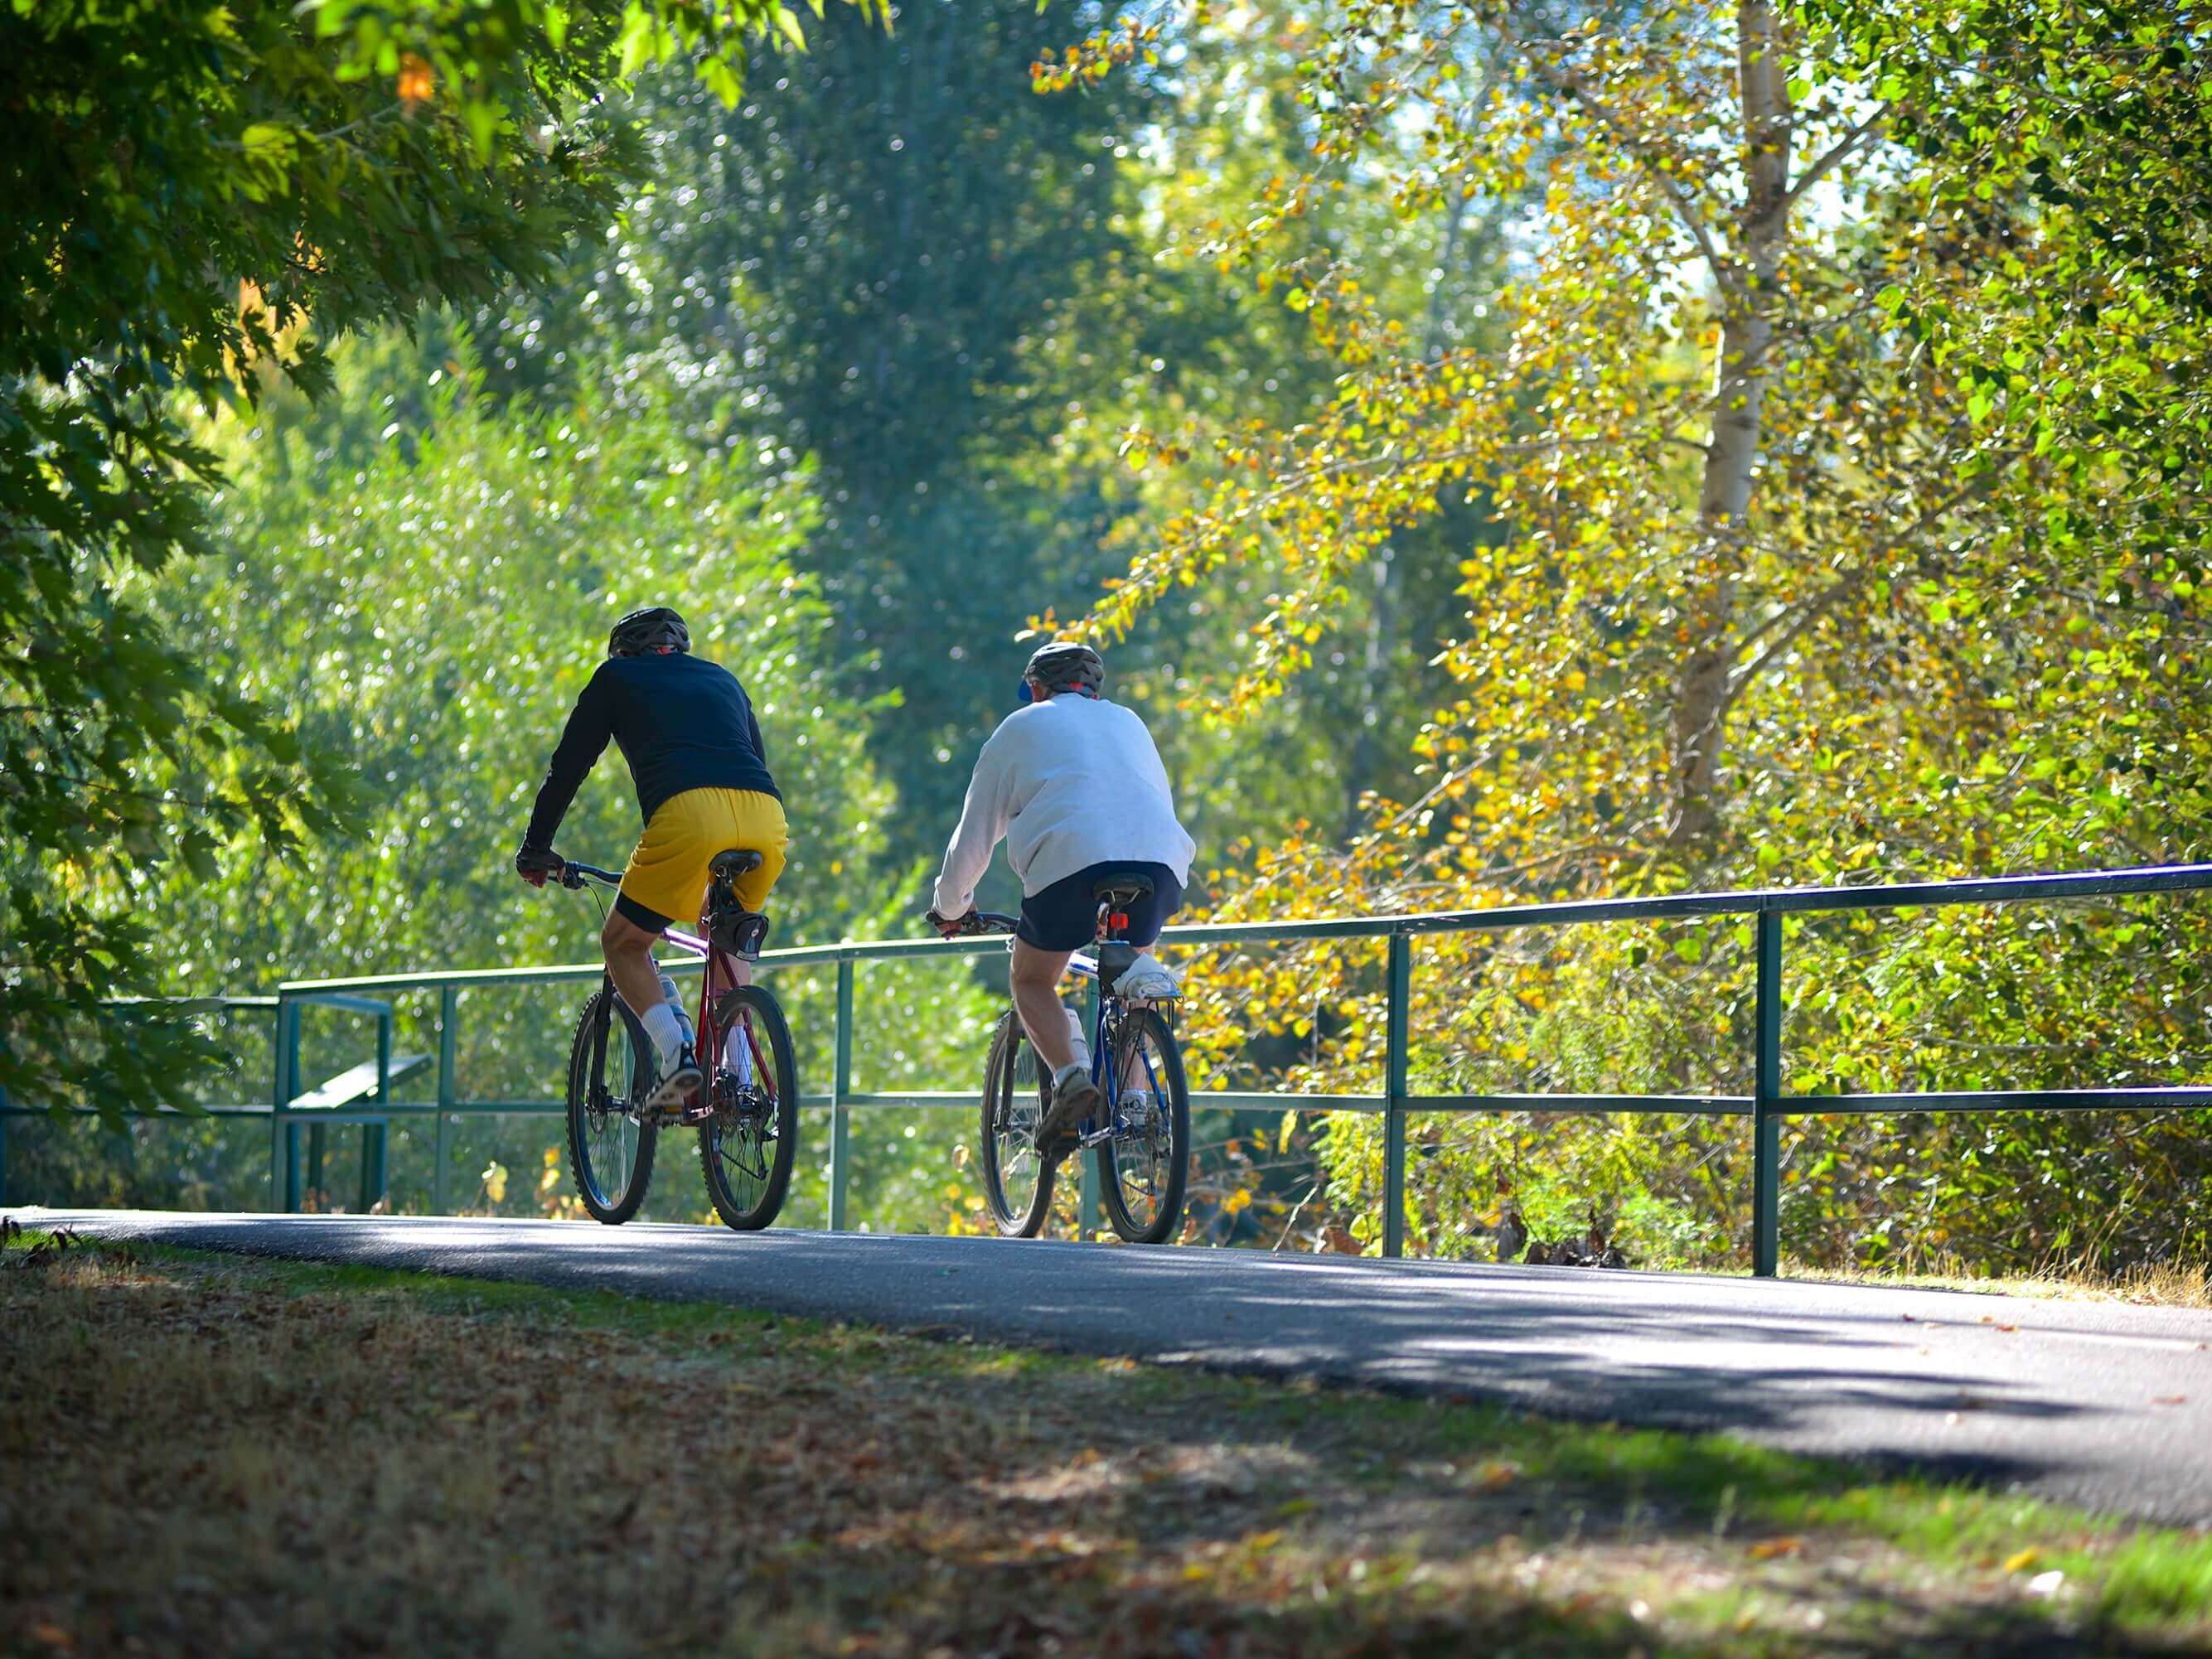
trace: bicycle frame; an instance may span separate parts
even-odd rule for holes
[[[1099,925],[1091,951],[1078,951],[1070,956],[1066,970],[1097,985],[1097,992],[1090,1037],[1091,1080],[1105,1105],[1105,1123],[1094,1127],[1087,1117],[1079,1130],[1079,1150],[1088,1150],[1111,1138],[1117,1126],[1117,1110],[1122,1084],[1117,1070],[1109,1064],[1112,1035],[1119,1027],[1123,1001],[1101,980],[1095,946],[1113,941],[1107,922],[1108,908],[1102,903],[1099,909]],[[982,914],[976,919],[989,927],[999,927],[1012,934],[1019,919],[1010,915]],[[1160,1085],[1149,1053],[1141,1052],[1146,1071],[1147,1089],[1157,1094]]]
[[[678,949],[702,961],[702,982],[695,1027],[694,1053],[710,1078],[721,1056],[724,1035],[714,1011],[721,994],[739,985],[736,957],[710,943],[706,910],[702,908],[696,935],[672,926],[664,931],[663,939]],[[743,1022],[756,1078],[770,1075],[773,1067],[750,1018]],[[570,861],[564,869],[607,887],[619,889],[619,874]],[[611,975],[606,975],[602,981],[612,991]]]

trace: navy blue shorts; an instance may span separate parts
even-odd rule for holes
[[[1022,901],[1018,936],[1040,950],[1067,952],[1088,946],[1097,936],[1097,922],[1094,887],[1104,878],[1127,873],[1142,874],[1152,880],[1154,892],[1130,906],[1126,939],[1141,947],[1155,942],[1165,921],[1181,907],[1182,884],[1170,867],[1158,863],[1109,863],[1094,865],[1054,883]]]

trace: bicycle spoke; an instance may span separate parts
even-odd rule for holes
[[[985,1185],[995,1219],[1002,1232],[1028,1234],[1040,1224],[1052,1177],[1036,1152],[1036,1139],[1043,1113],[1043,1099],[1036,1057],[1010,1013],[1001,1018],[988,1071],[988,1088],[981,1122]]]
[[[712,1082],[714,1112],[701,1128],[701,1151],[710,1194],[724,1221],[742,1231],[766,1224],[780,1207],[794,1150],[787,1140],[793,1129],[788,1095],[795,1085],[786,1073],[788,1038],[770,1036],[761,1022],[778,1018],[772,1001],[763,1005],[738,998],[765,998],[765,992],[732,993],[728,1030],[740,1034],[740,1059],[735,1070],[728,1065],[726,1040],[718,1042]]]
[[[1125,1042],[1118,1043],[1113,1077],[1115,1093],[1112,1158],[1117,1194],[1131,1220],[1140,1231],[1149,1227],[1160,1217],[1174,1185],[1171,1103],[1161,1066],[1155,1059],[1152,1029],[1146,1024],[1133,1027]]]
[[[586,1211],[601,1222],[617,1223],[629,1219],[641,1204],[649,1179],[653,1150],[653,1132],[633,1118],[630,1109],[653,1079],[643,1034],[610,989],[604,989],[587,1004],[572,1048],[568,1106],[568,1139],[572,1174]]]

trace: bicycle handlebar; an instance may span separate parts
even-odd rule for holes
[[[1000,913],[972,912],[958,920],[956,933],[946,937],[975,936],[1013,933],[1018,925],[1018,917]]]
[[[623,878],[621,874],[571,860],[563,860],[560,872],[555,878],[563,886],[572,890],[580,890],[587,878],[610,887],[619,887]]]

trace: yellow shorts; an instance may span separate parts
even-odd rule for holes
[[[630,857],[619,890],[625,914],[641,925],[652,926],[637,909],[688,928],[700,915],[709,880],[709,865],[717,853],[738,848],[760,852],[763,862],[736,883],[738,897],[749,910],[760,910],[785,865],[787,826],[781,801],[767,793],[702,787],[674,795],[657,807]]]

